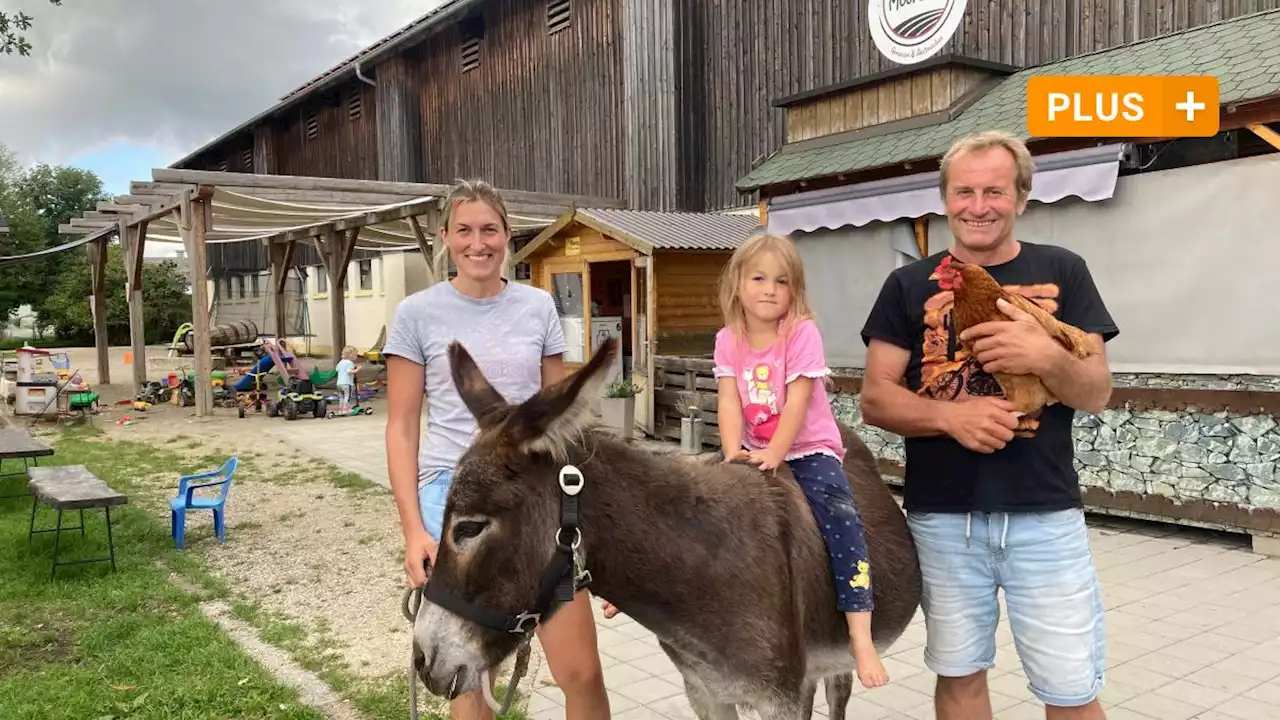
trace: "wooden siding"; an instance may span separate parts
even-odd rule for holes
[[[802,102],[787,108],[785,121],[787,142],[794,142],[848,131],[948,110],[958,100],[992,74],[979,69],[953,66],[934,68],[908,77],[896,78],[872,85],[854,88]]]
[[[832,0],[571,0],[568,27],[550,33],[546,0],[493,0],[475,5],[482,15],[477,68],[462,72],[462,27],[476,28],[473,20],[450,22],[405,55],[417,64],[424,182],[447,182],[459,177],[483,177],[505,188],[629,198],[634,208],[708,211],[753,204],[754,196],[738,194],[734,183],[787,140],[785,110],[771,106],[776,99],[855,80],[897,67],[882,57],[869,38],[866,1]],[[1280,6],[1278,0],[977,0],[971,2],[955,38],[939,51],[1017,66],[1041,64]],[[378,175],[374,88],[353,79],[332,99],[290,111],[273,134],[277,173],[374,179]],[[190,166],[240,168],[253,147],[251,131],[207,151]],[[353,122],[343,110],[343,96],[359,91],[363,115]],[[304,132],[312,109],[316,110],[317,138],[307,142]]]
[[[823,0],[673,0],[680,3],[685,37],[677,47],[686,102],[687,141],[682,145],[687,187],[701,190],[690,208],[708,210],[751,204],[753,196],[738,193],[734,183],[785,142],[785,111],[770,104],[779,98],[849,81],[898,66],[883,58],[869,37],[866,1]],[[994,0],[970,3],[957,34],[941,51],[1017,66],[1036,65],[1280,6],[1280,0]]]
[[[714,347],[714,335],[723,325],[718,298],[718,285],[721,272],[731,256],[729,252],[660,251],[654,258],[657,346],[655,352],[662,355],[705,356],[710,357]]]
[[[376,93],[373,87],[357,80],[343,86],[340,92],[333,92],[309,102],[290,112],[274,135],[279,171],[282,175],[377,179]],[[353,106],[359,109],[353,118]]]
[[[478,67],[462,72],[462,23],[453,23],[421,45],[421,107],[425,181],[446,183],[460,177],[483,177],[498,186],[524,190],[625,198],[622,90],[619,0],[572,0],[569,27],[549,34],[547,0],[493,0],[483,5],[483,33],[479,45]]]

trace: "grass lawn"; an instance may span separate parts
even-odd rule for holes
[[[49,580],[55,534],[36,534],[28,545],[31,499],[0,499],[0,718],[18,720],[115,720],[223,718],[321,719],[324,715],[299,703],[295,691],[272,678],[199,609],[198,602],[213,598],[225,600],[236,616],[253,626],[263,641],[286,650],[299,664],[314,672],[370,720],[407,717],[408,688],[404,673],[377,681],[362,680],[347,670],[327,639],[261,610],[251,599],[239,596],[206,572],[198,551],[176,552],[164,513],[142,507],[138,498],[156,491],[138,479],[155,474],[171,476],[174,493],[178,475],[216,468],[226,457],[208,456],[187,462],[175,453],[144,442],[106,441],[98,431],[72,428],[50,440],[56,455],[41,459],[41,466],[81,464],[131,499],[128,505],[111,508],[118,573],[107,562],[58,568],[55,580]],[[77,531],[62,533],[61,561],[107,555],[104,513],[96,509],[85,512],[86,538]],[[0,478],[0,496],[25,491],[26,478]],[[36,520],[37,529],[54,527],[57,513],[41,505]],[[448,717],[442,702],[420,715],[425,720]],[[526,718],[519,698],[507,718]],[[78,513],[66,512],[63,526],[78,525]],[[19,471],[21,464],[5,460],[3,473]],[[181,576],[184,589],[170,580],[170,574]]]
[[[169,571],[195,570],[195,558],[177,554],[169,537],[167,523],[133,504],[138,476],[169,472],[175,477],[198,469],[182,463],[177,456],[141,442],[94,443],[91,430],[66,431],[55,443],[55,456],[43,459],[42,465],[83,464],[117,490],[131,495],[131,504],[111,509],[118,573],[111,573],[107,563],[60,567],[54,580],[50,581],[54,534],[37,534],[28,542],[31,501],[25,498],[0,500],[0,717],[17,719],[176,718],[323,718],[320,713],[299,704],[293,690],[277,682],[242,652],[217,625],[200,614],[196,599],[167,580]],[[86,536],[63,532],[61,560],[106,555],[105,522],[102,510],[85,511]],[[56,513],[42,506],[36,518],[37,529],[55,526]],[[0,479],[5,495],[26,487],[23,478]],[[64,525],[77,525],[78,513],[64,513]],[[21,467],[6,461],[5,473]]]

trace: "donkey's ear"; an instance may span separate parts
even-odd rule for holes
[[[486,427],[497,422],[504,414],[497,412],[508,407],[507,403],[485,378],[472,357],[458,341],[452,341],[448,348],[452,378],[464,403],[475,417],[480,427]]]
[[[546,388],[519,406],[508,420],[505,427],[510,437],[521,451],[528,453],[548,453],[560,460],[565,460],[567,445],[594,421],[590,409],[591,399],[599,396],[605,376],[618,349],[618,341],[610,336],[584,367],[555,384]]]

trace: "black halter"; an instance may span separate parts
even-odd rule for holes
[[[425,599],[467,620],[492,630],[528,636],[539,624],[553,614],[561,604],[572,601],[575,592],[590,583],[590,573],[584,570],[579,573],[575,562],[582,538],[579,522],[579,494],[586,483],[581,471],[570,464],[560,470],[559,483],[562,492],[560,498],[560,524],[554,536],[555,552],[545,568],[540,581],[538,595],[532,608],[514,615],[475,605],[429,581],[422,592]]]

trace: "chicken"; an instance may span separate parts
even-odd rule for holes
[[[1010,319],[997,308],[997,300],[1001,298],[1035,318],[1062,347],[1079,358],[1088,357],[1096,352],[1086,332],[1060,321],[1031,300],[1002,288],[982,266],[954,261],[948,254],[931,275],[942,290],[950,290],[953,296],[949,330],[959,343],[959,335],[966,329],[988,321]],[[1040,408],[1059,402],[1037,376],[1016,374],[992,373],[1006,400],[1014,405],[1014,412],[1022,416],[1037,414]],[[1031,418],[1023,417],[1016,434],[1025,437],[1032,435],[1030,431],[1039,422],[1029,422]],[[972,354],[973,348],[971,342],[960,344],[966,354]]]

